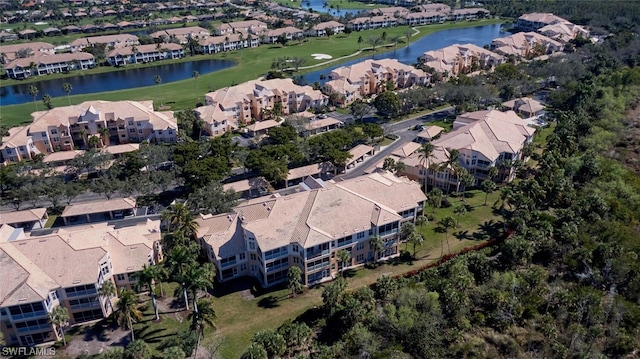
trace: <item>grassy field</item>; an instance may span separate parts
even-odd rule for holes
[[[218,294],[214,300],[217,316],[218,336],[222,338],[221,358],[238,358],[250,343],[253,335],[259,330],[276,328],[286,321],[294,319],[308,309],[322,304],[321,294],[323,289],[322,285],[310,289],[295,298],[289,298],[288,290],[282,289],[264,293],[257,293],[254,299],[244,299],[239,291]],[[449,232],[449,243],[452,253],[484,241],[499,228],[502,228],[499,217],[494,214],[490,205],[498,199],[500,193],[496,192],[489,195],[488,206],[484,206],[484,193],[478,190],[469,192],[466,204],[470,211],[460,218],[460,227]],[[429,223],[420,229],[427,239],[423,245],[417,248],[417,260],[410,262],[396,262],[371,269],[360,268],[349,274],[348,285],[350,290],[373,283],[383,274],[398,275],[414,270],[439,259],[441,247],[446,234],[437,231],[435,223]],[[436,219],[453,214],[453,209],[458,203],[462,203],[459,198],[449,198],[453,206],[446,208],[438,208],[435,212]],[[251,286],[242,287],[238,284],[237,290],[244,289],[252,290]],[[428,213],[432,212],[432,208],[427,208]],[[211,340],[212,336],[208,336],[205,340]],[[445,243],[444,250],[447,254],[447,248]],[[410,245],[408,251],[413,251]]]
[[[268,72],[274,59],[285,56],[306,58],[305,66],[321,64],[323,60],[314,60],[310,55],[314,53],[325,53],[337,58],[353,54],[366,44],[366,39],[373,36],[379,36],[386,31],[388,38],[404,36],[405,27],[370,30],[344,35],[321,38],[312,38],[302,43],[290,42],[287,46],[275,45],[264,45],[257,48],[187,58],[185,61],[212,58],[236,61],[237,65],[232,68],[200,76],[197,80],[189,79],[160,85],[160,91],[154,86],[100,93],[70,96],[71,103],[75,104],[89,100],[154,100],[155,104],[162,102],[173,110],[193,108],[206,92],[258,78]],[[14,126],[32,121],[29,115],[35,111],[35,103],[25,103],[27,104],[0,106],[0,121],[3,125]],[[441,30],[500,23],[500,19],[468,22],[439,24],[419,27],[420,34],[412,37],[412,42],[423,36]],[[64,96],[55,98],[51,101],[54,107],[67,106],[67,100]],[[366,57],[372,53],[364,50],[358,57]],[[2,81],[3,87],[17,82]],[[358,44],[359,35],[365,40],[365,44]],[[318,67],[325,68],[340,62],[334,62]],[[310,72],[319,68],[304,70]],[[405,46],[401,41],[397,46]],[[377,50],[384,51],[384,47]],[[95,71],[104,71],[103,68]]]

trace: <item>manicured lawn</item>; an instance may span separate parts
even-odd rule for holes
[[[285,56],[305,58],[307,66],[319,64],[324,60],[314,60],[309,54],[316,53],[326,53],[336,58],[353,54],[363,47],[367,46],[366,39],[373,36],[379,36],[386,31],[388,38],[404,36],[405,27],[392,28],[371,30],[319,39],[313,38],[301,43],[291,42],[285,47],[278,45],[263,45],[257,48],[243,50],[212,55],[190,57],[183,61],[212,58],[232,60],[239,64],[232,68],[217,72],[200,76],[197,80],[189,79],[160,85],[160,91],[154,86],[126,90],[80,95],[71,95],[71,103],[75,104],[89,100],[154,100],[158,105],[161,101],[172,110],[192,109],[202,98],[205,93],[227,86],[258,78],[268,72],[274,59]],[[31,121],[30,114],[35,111],[35,106],[32,102],[27,104],[0,106],[0,120],[3,125],[14,126]],[[438,24],[420,27],[420,34],[410,38],[414,41],[427,34],[446,29],[477,26],[502,22],[499,20],[484,20],[471,22]],[[52,100],[53,107],[68,106],[66,95]],[[300,71],[313,71],[333,65],[340,62],[333,62],[317,68]],[[369,56],[371,51],[364,51],[353,58]],[[358,44],[359,35],[363,37],[365,43]],[[16,83],[17,82],[3,81],[3,86]],[[397,46],[405,46],[401,41]],[[385,51],[382,47],[377,51]]]
[[[221,358],[238,358],[249,345],[254,334],[262,329],[274,329],[288,320],[292,320],[312,307],[322,305],[322,285],[310,289],[295,298],[289,298],[288,290],[282,289],[256,295],[255,299],[244,299],[238,290],[243,289],[239,282],[235,291],[216,296],[214,304],[217,315],[217,333],[222,339]],[[499,197],[499,193],[495,192],[489,196],[488,206],[484,206],[484,193],[480,191],[470,191],[466,204],[472,209],[460,219],[461,228],[453,229],[449,235],[449,242],[452,252],[456,252],[490,238],[484,231],[494,221],[496,227],[501,228],[500,218],[492,212],[491,205]],[[429,223],[420,230],[426,235],[427,241],[417,249],[417,260],[410,262],[396,261],[392,264],[382,265],[374,269],[360,268],[349,273],[348,288],[352,290],[361,286],[372,284],[383,274],[398,275],[417,269],[440,258],[440,243],[446,234],[436,232],[436,223]],[[453,214],[453,207],[460,202],[460,198],[450,198],[452,207],[436,209],[435,216],[439,218]],[[245,285],[244,289],[252,289],[251,285]],[[210,335],[204,341],[212,340]],[[430,206],[426,212],[431,213]],[[413,251],[410,244],[408,250]]]

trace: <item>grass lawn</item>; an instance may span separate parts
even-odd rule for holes
[[[405,27],[391,28],[370,30],[344,35],[320,38],[311,38],[301,43],[291,41],[287,46],[275,45],[265,45],[255,48],[209,55],[190,57],[183,61],[212,58],[236,61],[237,65],[232,68],[200,76],[197,80],[189,79],[160,85],[160,91],[154,86],[108,92],[70,96],[71,103],[75,104],[90,100],[105,100],[109,101],[128,100],[153,100],[158,104],[162,102],[173,110],[180,110],[194,108],[197,102],[202,102],[202,97],[205,93],[224,87],[258,78],[268,72],[274,59],[285,56],[306,58],[305,66],[323,63],[323,60],[314,60],[309,54],[316,53],[326,53],[336,58],[354,54],[362,47],[357,41],[360,35],[365,39],[372,36],[379,36],[385,31],[389,38],[404,36]],[[25,103],[27,104],[0,106],[0,120],[3,125],[14,126],[32,121],[30,115],[35,109],[35,103]],[[483,20],[470,22],[438,24],[420,27],[420,34],[410,38],[414,41],[427,34],[446,29],[477,26],[502,22],[499,20]],[[53,107],[68,106],[66,95],[52,99]],[[340,62],[332,62],[316,68],[301,71],[302,74],[335,65]],[[353,58],[370,56],[371,51],[364,51]],[[23,82],[3,81],[2,86]],[[379,51],[387,50],[379,47]],[[397,47],[404,46],[402,42]],[[104,71],[103,68],[95,71]]]
[[[282,289],[256,294],[255,299],[244,299],[238,289],[253,289],[249,284],[243,288],[236,288],[228,293],[218,294],[214,300],[217,317],[216,323],[218,328],[216,339],[220,337],[223,341],[220,349],[222,358],[238,358],[249,345],[254,334],[262,329],[275,329],[288,320],[292,320],[314,306],[322,305],[322,285],[310,289],[295,298],[289,298],[288,290]],[[494,214],[490,206],[499,196],[498,191],[489,195],[489,206],[484,206],[484,193],[477,190],[469,191],[467,201],[470,211],[460,218],[461,227],[450,231],[449,242],[452,253],[473,245],[489,238],[486,229],[491,234],[494,228],[501,228],[500,218]],[[391,264],[382,265],[374,269],[359,268],[351,272],[347,282],[351,290],[361,286],[372,284],[383,274],[398,275],[417,269],[440,258],[440,243],[446,234],[437,232],[435,223],[429,223],[419,230],[426,235],[427,241],[417,249],[417,260],[410,262],[395,261]],[[437,219],[452,214],[454,206],[460,203],[460,198],[449,198],[453,206],[446,208],[438,208],[435,212]],[[204,340],[212,340],[213,336],[209,335]],[[431,213],[430,206],[426,212]],[[411,245],[408,250],[412,251]]]

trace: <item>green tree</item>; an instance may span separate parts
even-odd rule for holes
[[[370,237],[369,243],[369,247],[374,253],[374,263],[378,264],[377,263],[379,259],[379,254],[384,248],[384,243],[381,237],[377,235]]]
[[[335,281],[325,286],[325,287],[322,293],[322,297],[325,308],[328,310],[330,317],[336,311],[340,303],[341,303],[346,291],[347,284],[346,280],[342,277],[338,277]]]
[[[445,216],[445,217],[438,221],[438,225],[445,233],[445,240],[447,243],[448,250],[449,254],[451,254],[448,237],[449,233],[449,230],[456,227],[456,221],[453,217],[449,216]],[[441,260],[443,256],[443,244],[441,241]]]
[[[291,292],[291,295],[295,298],[296,294],[303,290],[303,284],[301,283],[302,277],[302,270],[296,266],[291,266],[288,271],[288,287]]]
[[[182,286],[191,293],[193,306],[193,311],[197,313],[198,312],[197,301],[197,292],[201,290],[205,290],[213,288],[213,283],[215,276],[215,267],[210,263],[205,263],[204,265],[198,266],[190,266],[187,270],[182,279]]]
[[[339,267],[343,276],[346,274],[346,270],[351,264],[352,259],[351,256],[350,252],[344,249],[342,249],[337,252],[336,257],[338,261],[339,265]]]
[[[154,265],[148,265],[144,264],[142,270],[134,275],[138,281],[136,285],[138,291],[145,287],[149,290],[149,292],[154,310],[155,320],[159,320],[160,319],[154,291],[154,284],[159,281],[162,275],[162,268],[158,266]]]
[[[99,296],[103,297],[105,301],[106,301],[112,312],[114,311],[113,305],[112,304],[111,299],[115,294],[116,296],[117,291],[116,287],[114,283],[111,279],[105,279],[98,290],[98,292]]]
[[[210,182],[204,187],[196,189],[193,193],[189,195],[189,199],[187,202],[192,211],[200,213],[211,214],[217,214],[230,212],[232,208],[236,205],[240,194],[231,189],[225,190],[218,180]]]
[[[488,195],[494,192],[497,188],[497,186],[492,180],[489,179],[485,180],[481,183],[481,187],[484,193],[485,193],[485,197],[484,206],[487,206]]]
[[[197,358],[197,350],[200,345],[200,342],[206,328],[206,327],[215,328],[215,323],[216,315],[215,311],[213,307],[213,302],[210,300],[200,299],[202,300],[197,300],[197,306],[194,302],[194,309],[198,308],[195,310],[186,318],[191,320],[191,330],[197,333],[196,353],[194,354],[194,358]]]
[[[364,116],[368,115],[370,111],[370,106],[368,105],[364,102],[360,100],[355,100],[350,106],[350,112],[356,122],[362,122]]]
[[[283,355],[286,350],[286,344],[285,340],[281,334],[272,330],[263,330],[256,333],[253,338],[253,342],[262,346],[266,350],[268,358],[277,358]]]
[[[154,84],[155,82],[158,92],[158,97],[160,100],[160,104],[161,108],[163,106],[162,99],[160,95],[160,85],[162,82],[162,77],[159,75],[155,75],[153,79],[154,79]]]
[[[419,226],[422,229],[423,226],[427,224],[428,224],[429,220],[426,216],[422,215],[421,215],[416,218],[415,225]]]
[[[153,354],[151,347],[144,341],[139,339],[137,340],[132,340],[127,347],[124,352],[124,359],[151,359]]]
[[[71,106],[70,99],[70,94],[72,91],[72,86],[70,83],[66,82],[62,84],[62,88],[63,92],[65,92],[68,99],[68,103],[70,107]]]
[[[399,113],[401,106],[401,104],[397,94],[392,91],[386,91],[379,94],[375,99],[373,104],[377,111],[383,115],[388,118],[393,117]]]
[[[413,248],[413,255],[412,255],[415,260],[416,257],[416,247],[423,244],[425,239],[423,235],[417,231],[414,230],[409,236],[408,241],[408,242],[412,244]]]
[[[198,225],[193,214],[185,203],[174,203],[162,213],[162,220],[167,223],[168,231],[174,233],[178,232],[188,238],[195,238],[197,231]]]
[[[135,337],[133,328],[133,324],[143,319],[143,313],[138,308],[138,299],[133,291],[126,289],[121,289],[119,295],[119,299],[116,305],[116,315],[118,325],[125,330],[130,330],[131,338],[132,342],[135,341]]]
[[[278,330],[285,340],[288,354],[292,356],[298,353],[307,351],[312,342],[313,334],[314,334],[307,324],[303,323],[293,323],[290,321],[286,321]]]
[[[423,181],[423,189],[426,194],[427,189],[428,177],[429,170],[431,163],[431,159],[435,157],[434,155],[435,147],[431,142],[424,142],[418,151],[418,156],[420,163],[424,168]]]
[[[45,108],[49,110],[53,108],[52,102],[51,102],[52,100],[51,96],[48,94],[44,94],[42,97],[43,105],[44,103]]]
[[[192,78],[194,79],[196,86],[196,95],[199,91],[198,90],[198,79],[200,75],[200,73],[196,70],[194,70],[192,74]]]
[[[457,218],[456,227],[460,228],[460,217],[466,213],[467,212],[466,205],[461,204],[454,207],[453,212],[453,213],[457,215]]]
[[[186,355],[182,349],[178,346],[172,346],[165,348],[162,352],[162,358],[165,359],[182,359],[186,358]]]
[[[50,323],[56,327],[56,331],[60,328],[60,333],[63,340],[63,345],[66,346],[66,341],[64,328],[69,324],[69,318],[70,320],[69,314],[66,308],[58,304],[49,314],[49,319]]]
[[[266,350],[263,346],[263,345],[253,342],[242,355],[240,359],[267,359],[269,358]]]
[[[36,100],[39,91],[37,87],[33,85],[30,85],[27,92],[33,97],[33,100],[36,107],[36,111],[38,111],[38,106]]]

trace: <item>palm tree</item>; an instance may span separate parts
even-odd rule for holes
[[[162,82],[162,77],[159,75],[155,75],[154,77],[154,81],[157,87],[158,91],[158,96],[160,100],[160,105],[163,106],[162,99],[160,95],[160,86],[159,86]]]
[[[345,270],[348,265],[350,265],[352,258],[351,259],[351,255],[348,250],[342,249],[337,252],[337,257],[338,261],[341,265],[341,271],[344,278],[345,272]]]
[[[197,245],[194,244],[194,247],[178,245],[171,249],[167,256],[168,260],[166,262],[171,272],[171,279],[182,284],[183,295],[185,303],[186,309],[189,310],[188,300],[186,288],[184,281],[184,279],[190,269],[197,266],[196,258],[197,256]]]
[[[291,293],[294,298],[297,293],[302,291],[303,287],[301,282],[302,276],[302,270],[296,266],[291,266],[288,271],[288,287],[291,291]]]
[[[449,254],[451,253],[448,238],[449,229],[453,228],[456,226],[456,222],[454,218],[450,216],[446,216],[439,221],[438,224],[445,232],[445,241],[446,239]],[[441,242],[441,260],[443,256],[443,245]]]
[[[36,111],[38,111],[38,106],[36,100],[39,91],[37,87],[33,85],[30,85],[27,92],[33,97],[34,103],[36,107]]]
[[[383,241],[380,236],[377,235],[370,238],[369,245],[370,249],[374,251],[374,261],[376,264],[379,259],[379,252],[383,250],[384,249],[384,245]]]
[[[429,193],[429,201],[432,205],[432,214],[435,214],[435,210],[440,207],[442,199],[443,193],[442,189],[435,187]]]
[[[459,162],[460,152],[456,149],[450,148],[452,149],[448,149],[446,156],[448,157],[444,164],[456,177],[456,192],[458,192],[460,183],[459,182],[459,168],[460,170]],[[450,181],[447,182],[447,193],[451,192],[450,191]]]
[[[64,84],[63,82],[62,88],[63,92],[65,92],[67,96],[69,105],[70,107],[70,97],[69,97],[72,90],[72,86],[70,83],[66,82]]]
[[[103,142],[103,147],[106,147],[109,143],[110,130],[106,127],[102,127],[100,128],[99,128],[98,132],[100,135]]]
[[[426,193],[427,189],[427,181],[428,173],[430,165],[430,158],[434,158],[434,154],[435,146],[429,142],[425,142],[422,146],[418,151],[420,164],[426,169],[424,174],[423,181],[424,192]]]
[[[102,284],[98,290],[98,294],[103,297],[104,297],[112,311],[113,313],[114,309],[113,306],[111,302],[111,297],[113,297],[117,292],[116,286],[115,285],[112,280],[108,279],[104,280]]]
[[[499,169],[495,166],[490,166],[487,172],[489,179],[493,180],[494,178],[498,176],[499,172]]]
[[[456,214],[457,214],[457,220],[456,227],[460,227],[460,219],[461,215],[463,215],[467,212],[466,207],[465,205],[460,204],[453,209],[453,213]]]
[[[82,139],[84,146],[87,147],[87,141],[86,136],[87,130],[83,128],[82,127],[79,131],[79,134]]]
[[[175,203],[162,213],[162,220],[167,221],[168,225],[168,232],[181,232],[185,237],[192,238],[197,234],[197,228],[198,226],[194,216],[190,211],[188,206],[183,203]]]
[[[196,93],[198,93],[198,81],[197,81],[199,76],[200,76],[199,72],[196,70],[194,70],[192,74],[193,79],[194,78],[196,85]]]
[[[131,330],[131,341],[135,340],[133,327],[133,323],[135,323],[143,318],[143,314],[138,308],[138,301],[134,292],[127,289],[120,289],[119,298],[117,305],[117,322],[119,326],[126,330]]]
[[[56,328],[60,328],[63,341],[63,345],[66,346],[66,340],[64,331],[64,327],[68,325],[70,317],[68,312],[66,308],[58,304],[49,314],[49,320]]]
[[[193,311],[197,313],[198,312],[197,301],[197,294],[198,290],[205,290],[213,287],[213,280],[215,276],[215,268],[211,263],[207,263],[201,266],[193,265],[188,268],[182,279],[182,284],[183,290],[187,290],[191,292],[192,295]]]
[[[417,231],[414,230],[409,236],[408,241],[408,242],[412,243],[413,249],[413,257],[415,260],[416,256],[416,247],[419,245],[423,244],[425,239],[423,235]]]
[[[493,192],[497,189],[496,185],[492,180],[488,179],[481,183],[481,187],[483,191],[484,193],[485,191],[485,197],[484,206],[487,206],[488,193],[489,194]]]
[[[152,303],[154,309],[155,319],[159,320],[158,306],[157,305],[154,290],[154,283],[158,280],[161,275],[161,268],[157,266],[153,265],[148,266],[145,264],[140,272],[136,273],[135,276],[138,280],[138,283],[136,285],[138,292],[142,287],[146,287],[149,291]]]
[[[216,319],[216,314],[213,308],[213,304],[211,300],[202,299],[197,301],[197,306],[193,306],[198,308],[198,311],[194,311],[190,313],[187,319],[191,320],[190,329],[198,334],[198,338],[196,346],[194,356],[192,357],[197,358],[197,352],[204,330],[208,327],[215,328],[214,320]]]

